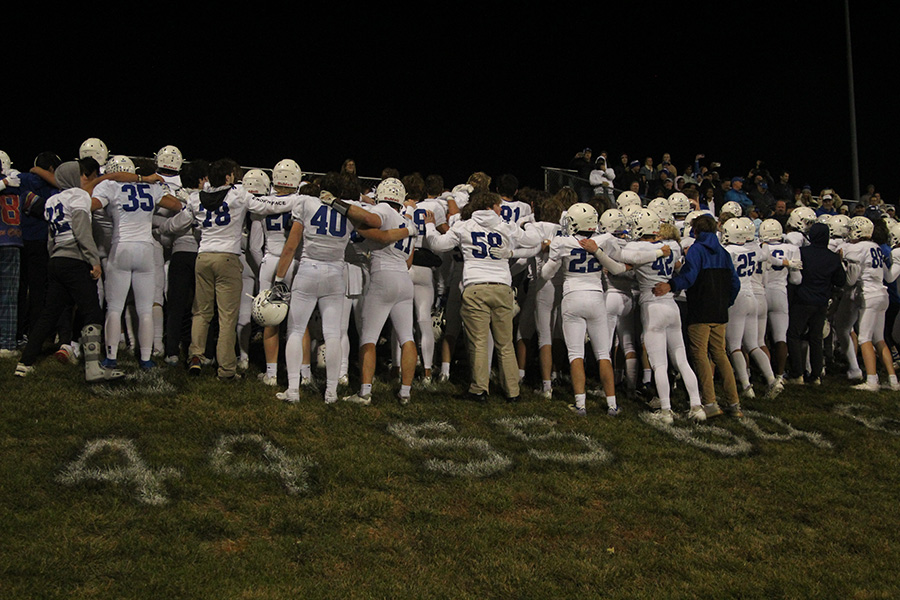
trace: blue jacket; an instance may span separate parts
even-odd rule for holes
[[[750,197],[742,190],[729,189],[725,194],[724,199],[725,202],[732,201],[736,202],[741,206],[744,216],[748,216],[751,208],[754,208],[754,203]]]
[[[687,307],[687,323],[726,323],[728,319],[728,308],[734,303],[741,285],[729,254],[721,245],[715,233],[703,231],[687,251],[681,269],[669,282],[674,292],[686,289]]]

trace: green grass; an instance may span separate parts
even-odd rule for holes
[[[734,457],[695,447],[641,420],[642,403],[620,399],[624,414],[613,420],[590,398],[587,419],[570,414],[566,390],[560,386],[553,401],[540,401],[526,390],[521,403],[510,405],[495,397],[486,406],[452,398],[465,389],[460,380],[429,393],[414,392],[413,404],[401,408],[388,385],[376,385],[373,406],[327,405],[308,393],[296,406],[279,402],[254,376],[229,385],[208,374],[192,380],[179,367],[159,378],[108,388],[87,388],[74,368],[43,360],[32,378],[13,378],[13,361],[0,362],[0,519],[0,598],[894,598],[899,588],[897,544],[900,424],[871,418],[900,418],[899,394],[853,392],[841,378],[828,378],[822,387],[789,388],[777,401],[758,400],[744,407],[777,419],[754,416],[758,431],[724,416],[696,428],[695,437],[722,444],[726,438],[708,433],[718,427],[749,442],[749,450]],[[149,481],[160,486],[165,503],[147,503],[121,450],[101,450],[83,464],[97,474],[126,471],[126,481],[61,481],[92,441],[113,439],[133,444]],[[868,426],[834,410],[846,404],[860,405],[851,414],[870,418]],[[822,438],[784,438],[789,426]],[[460,467],[458,476],[431,469],[436,465]],[[463,469],[488,457],[483,471]],[[551,459],[556,458],[581,457],[580,465]],[[675,408],[687,408],[678,395]]]

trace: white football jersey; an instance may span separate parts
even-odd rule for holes
[[[264,215],[260,214],[251,214],[252,222],[257,222],[262,232],[264,253],[273,256],[280,256],[292,226],[292,211],[300,196],[295,193],[281,195],[257,196],[258,199],[265,202],[278,203],[281,207],[278,212]]]
[[[426,230],[425,223],[425,216],[427,211],[433,212],[436,228],[447,223],[447,217],[445,204],[438,200],[434,199],[426,199],[418,202],[415,207],[405,206],[401,212],[411,220],[418,232],[418,237],[413,239],[414,247],[419,248],[424,247]]]
[[[93,195],[107,212],[113,224],[112,243],[127,242],[145,242],[152,243],[154,239],[152,233],[154,213],[160,198],[167,194],[167,190],[160,184],[134,183],[121,183],[106,179],[94,188]]]
[[[741,284],[740,291],[741,294],[753,294],[753,284],[752,280],[757,267],[757,262],[759,258],[756,251],[749,247],[742,245],[730,244],[725,246],[726,250],[732,258],[732,262]]]
[[[501,204],[501,218],[508,223],[519,224],[522,218],[533,214],[532,207],[527,203],[521,201],[513,200],[511,201],[503,200]]]
[[[789,269],[781,264],[775,264],[785,259],[790,260],[800,260],[800,249],[796,246],[792,244],[781,242],[771,242],[763,244],[763,248],[774,261],[769,261],[767,266],[766,287],[786,291],[788,282]]]
[[[640,292],[640,301],[642,305],[649,303],[667,300],[671,301],[675,298],[671,291],[663,296],[656,297],[653,293],[653,288],[658,283],[667,283],[675,273],[675,265],[682,257],[680,245],[675,240],[651,241],[636,240],[627,243],[622,250],[622,261],[632,265]],[[667,256],[656,257],[651,260],[647,260],[650,256],[654,256],[664,243],[671,248],[671,253]]]
[[[588,239],[583,236],[574,235],[572,236],[557,236],[552,239],[549,249],[548,261],[560,263],[560,270],[563,274],[563,295],[576,291],[604,291],[603,278],[603,267],[594,255],[581,247],[579,240]],[[593,239],[599,248],[608,254],[618,254],[618,249],[612,236],[608,234],[595,234],[589,239]]]
[[[345,251],[354,228],[350,221],[345,216],[324,204],[316,197],[305,195],[300,195],[292,211],[292,220],[303,224],[303,239],[300,260],[307,259],[328,262],[344,262]]]
[[[407,237],[394,243],[383,245],[367,241],[366,245],[371,248],[370,261],[370,267],[372,271],[397,271],[408,272],[407,261],[413,250],[413,242],[415,238]],[[379,203],[367,209],[381,218],[381,231],[408,227],[414,224],[387,203]]]
[[[861,290],[864,297],[872,297],[882,294],[886,294],[886,288],[883,280],[889,276],[890,268],[884,254],[878,244],[869,240],[862,240],[857,242],[850,242],[843,246],[843,258],[859,264],[860,272],[856,282],[857,289]]]
[[[84,190],[76,187],[65,190],[49,197],[46,201],[44,208],[44,215],[48,225],[48,233],[52,240],[54,247],[73,246],[77,245],[72,226],[72,214],[77,211],[83,211],[91,216],[91,196]]]

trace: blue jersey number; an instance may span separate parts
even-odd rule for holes
[[[751,252],[738,255],[738,264],[736,268],[737,275],[742,278],[752,275],[756,269],[755,256],[755,252]]]
[[[210,227],[214,224],[217,226],[223,226],[227,225],[232,221],[227,202],[223,202],[216,210],[207,210],[206,217],[202,223],[202,227],[206,228]]]
[[[674,268],[673,270],[674,257],[671,253],[667,256],[659,257],[652,263],[652,267],[660,277],[669,277],[673,274]]]
[[[474,258],[485,258],[489,257],[489,247],[500,247],[503,242],[502,236],[498,233],[494,232],[489,233],[483,232],[472,232],[472,243],[475,247],[472,254]]]
[[[291,213],[287,212],[286,213],[270,215],[266,216],[265,221],[267,231],[277,232],[286,230],[290,228]]]
[[[341,237],[345,236],[347,229],[347,222],[346,217],[324,205],[322,205],[316,212],[309,222],[316,227],[315,233],[319,235],[329,235],[335,237]]]
[[[568,264],[568,271],[574,273],[592,273],[601,271],[602,267],[593,255],[588,253],[585,249],[577,248],[571,250],[570,254],[571,258]]]
[[[138,210],[149,212],[154,209],[154,201],[153,197],[149,192],[149,186],[146,184],[125,184],[122,188],[128,195],[128,204],[122,204],[122,209],[127,212],[134,212]]]

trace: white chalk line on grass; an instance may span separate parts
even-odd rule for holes
[[[876,408],[861,404],[842,404],[834,407],[834,412],[855,421],[872,430],[886,433],[896,436],[900,436],[900,420],[876,414],[871,416],[864,413],[876,412]]]
[[[231,434],[221,436],[210,454],[210,464],[214,471],[233,477],[240,478],[264,475],[272,475],[280,479],[289,494],[302,494],[310,491],[309,470],[317,465],[310,457],[304,455],[292,456],[259,434]],[[259,449],[261,456],[257,461],[238,457],[235,451],[241,445],[252,445]]]
[[[88,442],[77,459],[71,463],[55,479],[64,485],[74,485],[89,481],[106,482],[116,484],[130,484],[135,486],[138,502],[156,506],[165,504],[169,501],[163,484],[165,480],[180,477],[180,472],[173,468],[151,469],[140,456],[133,441],[120,438],[107,438]],[[102,452],[112,452],[121,456],[125,464],[116,466],[91,466],[92,459]]]

